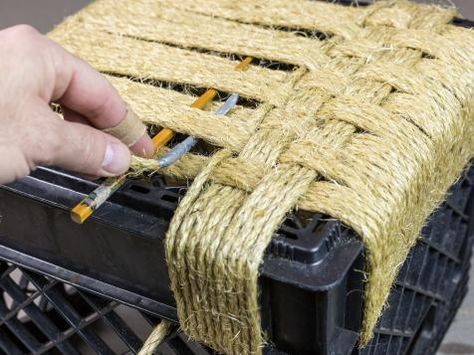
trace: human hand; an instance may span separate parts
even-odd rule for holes
[[[27,175],[39,165],[47,166],[54,165],[89,176],[112,176],[122,174],[128,169],[130,162],[130,149],[118,139],[100,130],[117,126],[127,114],[126,105],[112,86],[97,72],[87,64],[29,26],[20,25],[0,31],[0,183],[7,183]],[[142,138],[130,148],[135,154],[150,156],[153,152],[152,141],[145,133]],[[49,108],[49,102],[59,103],[63,109],[64,121]]]

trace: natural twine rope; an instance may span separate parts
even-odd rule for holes
[[[169,321],[162,320],[154,329],[150,334],[143,345],[138,354],[139,355],[151,355],[155,354],[156,348],[164,341],[166,337],[169,333],[173,325]]]
[[[264,252],[274,232],[290,210],[296,208],[328,214],[353,228],[365,242],[368,267],[362,345],[368,341],[400,267],[417,238],[428,216],[444,198],[447,190],[473,155],[474,32],[448,24],[456,11],[404,1],[380,1],[369,7],[346,7],[317,1],[255,0],[181,0],[102,0],[93,4],[55,29],[50,36],[104,72],[135,77],[136,83],[123,78],[109,78],[138,115],[147,123],[161,125],[202,139],[222,149],[211,157],[189,154],[176,164],[160,173],[177,179],[194,181],[175,214],[166,238],[167,262],[182,329],[189,335],[221,352],[233,354],[260,353],[264,340],[261,335],[257,285],[258,271]],[[193,97],[167,88],[169,82],[202,88],[210,86],[225,92],[234,92],[260,103],[254,108],[239,108],[225,119],[217,120],[211,113],[188,108]],[[272,70],[254,66],[244,72],[233,71],[236,62],[226,56],[228,52],[295,65],[294,71]],[[133,167],[140,172],[157,169],[155,161],[134,158]],[[140,79],[159,81],[161,88],[140,83]],[[324,33],[327,38],[319,39],[310,32]]]

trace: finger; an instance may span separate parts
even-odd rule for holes
[[[68,52],[54,42],[48,39],[54,52],[56,76],[55,85],[53,92],[52,99],[58,101],[64,106],[84,117],[95,127],[101,129],[107,129],[115,127],[128,117],[126,105],[117,92],[113,87],[105,78],[86,63]],[[154,151],[152,141],[145,132],[140,140],[138,145],[133,144],[131,148],[134,153],[145,156],[151,156]],[[136,129],[140,129],[143,124],[135,117],[131,118],[137,120]]]
[[[146,133],[148,133],[144,124],[139,120],[134,112],[129,108],[128,108],[126,116],[117,126],[105,129],[103,131],[114,136],[119,139],[128,146],[135,150],[144,155],[149,155],[149,149],[150,151],[154,148],[150,145],[151,141]]]
[[[154,148],[149,138],[148,134],[144,134],[140,138],[130,145],[130,149],[136,154],[147,157],[150,157],[153,153],[149,152],[153,152]],[[88,120],[81,115],[70,109],[66,107],[62,107],[63,114],[63,118],[68,121],[86,124],[88,123]]]
[[[126,172],[130,164],[131,155],[129,149],[121,142],[117,139],[95,129],[91,127],[77,123],[64,121],[59,124],[58,130],[61,137],[61,147],[50,159],[50,164],[59,166],[65,169],[74,171],[91,176],[114,176],[122,174]]]
[[[148,134],[146,134],[141,138],[134,144],[129,148],[136,154],[146,157],[152,157],[154,153],[155,149],[153,145],[151,140],[149,138]]]
[[[57,118],[49,108],[41,106],[35,110],[38,117],[38,125],[30,128],[30,133],[29,144],[24,144],[29,148],[27,154],[35,165],[52,165],[83,174],[94,176],[114,176],[122,174],[127,171],[130,163],[131,155],[129,149],[117,139],[88,125],[72,122],[68,122]]]
[[[88,125],[89,121],[81,115],[66,107],[61,107],[64,120],[71,122],[79,123],[84,125]],[[85,179],[92,180],[96,180],[101,177],[94,175],[93,175],[82,173],[79,175]],[[140,148],[137,148],[137,151],[141,151]]]
[[[120,141],[89,126],[63,121],[59,126],[59,132],[63,140],[63,148],[57,151],[53,156],[51,160],[52,165],[58,165],[65,169],[74,171],[91,176],[115,176],[125,173],[128,169],[131,157],[129,149]]]

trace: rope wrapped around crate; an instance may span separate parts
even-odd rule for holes
[[[144,122],[194,136],[216,147],[212,157],[189,153],[175,165],[159,172],[176,179],[193,181],[174,216],[166,238],[167,263],[182,329],[193,338],[223,353],[236,354],[260,353],[265,340],[260,327],[257,280],[264,252],[273,234],[288,213],[294,209],[324,213],[350,226],[364,240],[368,265],[365,290],[365,311],[361,344],[367,344],[400,267],[418,237],[426,219],[445,197],[446,192],[473,155],[474,32],[449,24],[457,12],[451,9],[400,1],[380,1],[368,7],[348,7],[318,1],[248,0],[181,0],[99,0],[59,26],[49,35],[106,74],[111,82]],[[237,93],[255,105],[240,106],[225,119],[214,119],[212,112],[188,108],[194,97],[184,92],[177,92],[169,83],[199,87],[212,87],[224,93]],[[292,70],[274,70],[254,65],[245,72],[232,71],[236,61],[224,54],[246,55],[283,64]],[[133,168],[141,172],[156,170],[156,161],[134,158]]]

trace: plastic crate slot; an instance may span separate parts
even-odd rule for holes
[[[165,201],[177,204],[180,198],[180,195],[176,194],[168,194],[166,193],[162,195],[161,199]]]
[[[424,264],[422,268],[421,276],[419,284],[419,287],[435,294],[432,289],[433,280],[438,270],[436,267],[439,256],[439,252],[434,249],[428,248],[429,255],[425,260]]]
[[[281,241],[276,241],[270,251],[274,256],[287,259],[290,260],[294,260],[293,248],[292,248],[285,243]]]
[[[293,230],[282,227],[277,233],[278,237],[292,240],[296,240],[298,239],[298,235]]]
[[[377,325],[377,330],[390,330],[394,328],[394,324],[398,310],[399,305],[401,296],[401,290],[399,287],[395,287],[391,293],[387,302],[387,305],[384,311],[387,316],[381,318],[378,327]]]
[[[435,305],[431,305],[425,315],[422,322],[414,336],[411,341],[409,348],[407,352],[410,353],[419,353],[422,348],[426,347],[426,345],[432,342],[435,329],[436,329],[435,325],[437,320],[437,308]]]
[[[29,350],[32,352],[35,350],[28,349],[23,347],[22,344],[18,343],[16,338],[14,334],[8,329],[4,329],[0,328],[0,348],[5,354],[9,354],[16,355],[23,354]]]
[[[131,190],[142,194],[146,194],[150,193],[151,190],[148,188],[144,186],[135,184],[133,184],[128,188]]]
[[[77,330],[77,334],[81,336],[84,341],[96,352],[107,354],[107,353],[114,354],[102,339],[97,336],[96,334],[85,327],[88,324],[92,323],[101,317],[99,314],[94,314],[84,319],[81,316],[71,304],[63,296],[58,290],[57,288],[50,288],[44,291],[43,288],[47,283],[43,278],[32,273],[25,273],[30,281],[36,286],[61,315],[71,326]]]
[[[466,237],[468,233],[468,227],[469,227],[467,223],[461,222],[458,226],[456,233],[456,237],[452,239],[451,248],[450,247],[451,251],[452,254],[457,256],[458,260],[459,263],[462,258],[463,258],[461,254],[464,252],[463,247],[465,243]]]
[[[46,339],[54,342],[61,332],[48,316],[41,311],[32,300],[22,308],[34,324],[39,330],[35,336],[39,337],[42,335],[46,336],[40,340],[42,341]],[[14,281],[8,278],[0,281],[0,287],[6,292],[19,304],[27,303],[28,299],[26,295],[24,295],[22,291]],[[69,342],[60,342],[58,347],[61,351],[72,354],[79,354]]]
[[[397,308],[393,325],[393,329],[401,331],[405,329],[406,315],[407,310],[406,308],[410,298],[412,294],[410,290],[406,290],[404,287],[396,286],[395,289],[399,288],[400,292],[399,303],[397,304]],[[381,317],[385,319],[385,316]]]
[[[141,319],[139,326],[140,337],[136,335],[134,330],[116,311],[119,307],[127,308],[114,301],[109,301],[84,292],[79,292],[69,285],[66,290],[65,284],[54,282],[55,288],[47,287],[51,281],[35,273],[23,271],[22,277],[16,278],[17,288],[27,292],[24,286],[27,278],[26,284],[31,288],[42,290],[47,289],[46,295],[53,304],[53,308],[44,312],[44,316],[48,318],[56,325],[58,316],[67,327],[62,326],[58,329],[57,336],[51,339],[43,334],[34,319],[30,317],[21,322],[15,317],[6,321],[0,329],[0,333],[4,339],[0,335],[0,349],[19,349],[20,353],[30,352],[40,354],[51,350],[56,347],[60,350],[64,342],[73,344],[74,348],[83,351],[85,346],[92,351],[103,354],[118,353],[109,346],[120,341],[124,348],[118,352],[127,351],[136,353],[152,328],[158,321],[133,309],[135,315],[134,323],[138,324],[137,317]],[[15,344],[20,340],[15,340],[4,331],[5,325],[16,334],[20,335],[21,342]],[[113,330],[113,332],[107,332],[107,337],[103,340],[96,334],[97,330],[106,328]],[[3,320],[8,310],[0,304],[0,316]],[[130,318],[130,309],[125,313]],[[66,353],[76,354],[80,352],[61,352]],[[23,343],[28,345],[25,349]],[[67,317],[67,322],[63,319]]]
[[[285,220],[282,225],[283,227],[294,230],[303,229],[303,228],[297,217],[293,214],[288,217]]]
[[[455,262],[459,262],[460,261],[458,257],[450,252],[449,250],[444,249],[442,245],[438,244],[431,239],[429,238],[423,238],[422,240],[421,238],[421,243],[432,249],[440,254],[441,254],[445,256],[451,260]],[[443,235],[445,236],[449,233],[447,232]]]
[[[15,318],[11,318],[13,319],[6,320],[4,324],[0,328],[0,334],[8,330],[12,332],[12,335],[16,334],[18,336],[10,337],[15,339],[13,342],[18,346],[25,347],[25,351],[28,350],[32,352],[36,351],[40,348],[41,344],[37,337],[33,335],[29,328],[25,326],[24,322],[22,322]],[[8,311],[4,305],[0,304],[0,317],[5,316]],[[36,334],[41,334],[38,329],[36,327]]]
[[[433,291],[442,295],[445,290],[443,287],[443,281],[445,277],[449,277],[449,275],[446,275],[448,267],[448,263],[450,262],[450,259],[444,255],[440,254],[440,260],[439,264],[438,264],[441,270],[439,274],[441,276],[440,277],[436,279],[434,284],[433,287]]]

